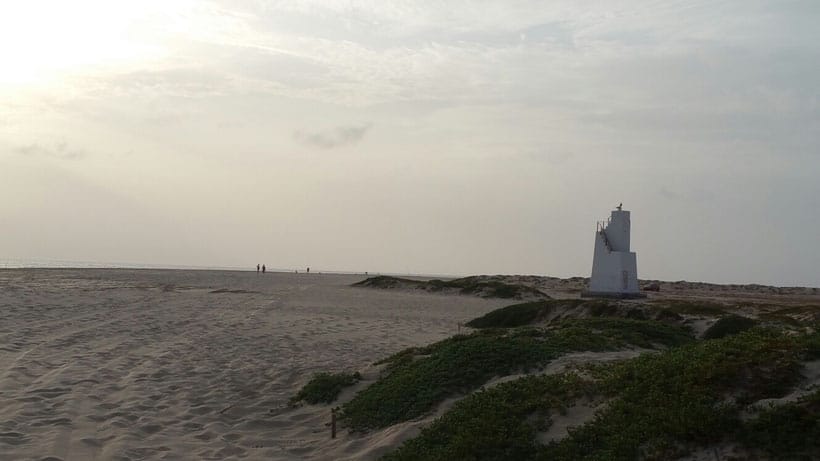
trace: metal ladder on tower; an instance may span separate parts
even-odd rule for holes
[[[613,250],[609,241],[605,232],[605,229],[609,223],[608,221],[599,221],[597,227],[598,233],[600,234],[607,249],[610,254]]]

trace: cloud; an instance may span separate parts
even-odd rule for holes
[[[35,157],[35,156],[48,157],[69,160],[77,160],[86,156],[86,152],[81,150],[69,148],[66,142],[61,142],[51,146],[45,146],[35,143],[19,147],[14,149],[18,154]]]
[[[665,186],[660,186],[662,187],[658,190],[660,194],[667,199],[672,200],[679,200],[681,199],[681,195],[677,192]]]
[[[299,130],[294,133],[294,138],[306,145],[318,148],[329,149],[355,144],[359,142],[370,128],[371,123],[360,125],[340,126],[333,129],[313,132]]]

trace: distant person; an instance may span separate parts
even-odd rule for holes
[[[310,269],[311,268],[307,267],[306,272],[309,273],[310,273]]]
[[[256,269],[257,275],[260,271],[260,266],[261,265],[257,264]]]
[[[266,271],[266,267],[263,263],[262,268],[262,273],[264,274]]]

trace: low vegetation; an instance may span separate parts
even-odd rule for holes
[[[340,407],[341,424],[354,431],[374,430],[431,414],[445,399],[458,398],[449,410],[422,430],[420,434],[384,456],[383,460],[634,460],[675,459],[722,444],[737,448],[733,456],[781,460],[820,459],[820,390],[781,406],[762,407],[760,402],[787,396],[802,379],[804,362],[820,359],[820,309],[812,305],[762,310],[758,320],[734,314],[736,307],[708,301],[656,300],[642,303],[591,299],[542,299],[499,308],[465,324],[477,330],[426,346],[406,349],[379,362],[385,366],[379,379]],[[604,352],[629,348],[659,350],[616,363],[589,365],[559,374],[535,373],[488,386],[494,378],[544,370],[554,359],[571,352]],[[484,278],[421,282],[390,277],[367,279],[371,285],[406,287],[408,283],[428,291],[451,290],[475,294],[480,284],[485,295],[494,281]],[[556,419],[578,404],[597,406],[593,415],[560,438],[543,437]],[[698,341],[685,323],[692,317],[718,318]],[[326,396],[322,402],[334,401],[338,393],[324,376],[309,394]],[[493,294],[499,297],[523,296],[501,288]],[[313,380],[294,399],[305,400]]]
[[[599,369],[598,385],[603,395],[611,400],[592,422],[571,433],[567,438],[545,447],[538,458],[563,460],[586,459],[630,460],[635,459],[673,459],[686,454],[689,448],[716,443],[740,426],[739,411],[742,407],[759,399],[783,396],[800,378],[799,354],[800,342],[786,335],[769,330],[755,330],[713,341],[707,341],[670,350],[658,355],[644,355],[614,366]]]
[[[442,292],[446,291],[455,292],[466,295],[473,295],[488,298],[517,299],[531,298],[548,299],[548,295],[533,287],[523,284],[512,284],[493,279],[489,277],[477,276],[468,277],[451,280],[433,280],[425,281],[388,276],[378,276],[366,279],[353,285],[359,287],[366,287],[387,289],[402,288],[418,289],[430,292]]]
[[[667,299],[653,303],[655,306],[663,308],[675,314],[684,315],[718,317],[728,314],[726,310],[727,306],[719,303],[698,300],[694,301],[686,300],[671,300]]]
[[[762,412],[759,417],[747,423],[741,422],[740,411],[759,399],[783,396],[801,377],[801,361],[818,353],[817,346],[820,342],[817,335],[799,337],[772,330],[756,328],[725,338],[683,345],[657,354],[646,354],[634,359],[611,365],[590,367],[586,379],[571,373],[549,376],[530,376],[474,393],[455,404],[452,409],[384,459],[389,460],[443,460],[448,459],[497,460],[505,459],[538,460],[592,460],[675,459],[695,449],[726,440],[734,440],[780,459],[815,459],[818,448],[818,399],[816,395],[788,407]],[[571,431],[567,437],[545,446],[537,443],[537,433],[550,428],[551,419],[582,397],[592,396],[606,400],[591,421]]]
[[[504,328],[515,327],[533,324],[547,316],[553,309],[554,303],[549,301],[537,301],[527,303],[517,304],[494,310],[482,316],[467,322],[466,326],[479,329],[488,328]],[[569,300],[574,303],[581,300]]]
[[[795,402],[769,408],[759,413],[757,417],[744,424],[740,432],[740,439],[745,446],[762,453],[775,460],[805,460],[820,459],[820,391],[817,391]]]
[[[671,310],[653,305],[630,303],[623,303],[614,300],[600,299],[550,299],[511,305],[490,312],[465,324],[470,327],[479,329],[490,328],[509,328],[542,323],[547,319],[558,320],[568,317],[584,318],[597,317],[618,317],[641,320],[657,320],[673,322],[682,322],[683,318]]]
[[[429,413],[446,398],[469,393],[496,376],[503,376],[542,367],[562,354],[574,351],[601,351],[621,349],[627,347],[672,347],[693,341],[687,329],[655,322],[624,319],[600,318],[566,321],[551,329],[528,328],[511,330],[495,329],[484,330],[467,335],[459,335],[425,347],[407,349],[383,361],[386,365],[385,375],[342,407],[342,419],[353,430],[365,430],[384,427]]]
[[[733,315],[724,316],[719,319],[703,333],[703,339],[715,339],[739,333],[752,328],[758,324],[756,320],[749,318],[733,314]]]
[[[356,383],[361,379],[361,375],[357,372],[353,373],[319,373],[313,376],[311,380],[289,401],[293,404],[303,401],[312,404],[326,404],[334,402],[343,389]]]
[[[534,442],[537,431],[547,429],[550,424],[550,415],[561,412],[567,403],[572,402],[590,392],[591,383],[583,380],[573,373],[555,375],[529,376],[474,393],[456,403],[451,410],[422,431],[421,435],[408,441],[398,449],[382,458],[386,461],[437,460],[533,460],[539,450]]]
[[[798,306],[791,306],[761,313],[758,318],[771,322],[775,322],[787,326],[798,327],[805,324],[820,321],[820,306],[814,305],[802,305]]]

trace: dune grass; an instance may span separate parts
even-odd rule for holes
[[[738,412],[742,406],[762,398],[778,397],[786,393],[800,378],[799,354],[800,342],[780,332],[758,329],[712,341],[706,341],[670,350],[658,355],[644,355],[614,366],[600,369],[599,386],[603,394],[611,399],[605,408],[592,423],[583,426],[561,441],[549,445],[539,453],[538,459],[563,460],[589,459],[631,460],[636,459],[673,459],[686,453],[687,447],[708,445],[720,441],[727,433],[740,426]]]
[[[760,412],[756,418],[749,421],[743,425],[739,438],[745,446],[763,453],[773,460],[805,460],[820,459],[820,391],[816,391],[796,402],[766,409]]]
[[[387,289],[401,287],[420,289],[432,292],[440,292],[446,290],[457,290],[460,294],[481,296],[486,298],[519,299],[526,297],[548,299],[548,295],[529,285],[508,283],[479,276],[473,276],[450,280],[444,280],[436,279],[425,281],[389,276],[375,276],[354,284],[352,286],[379,288]]]
[[[716,317],[727,315],[726,306],[722,304],[708,301],[698,300],[674,300],[666,299],[651,303],[658,307],[662,307],[675,314],[686,315]]]
[[[301,401],[304,401],[310,404],[326,404],[334,402],[343,389],[356,383],[361,379],[361,375],[357,372],[353,373],[319,373],[313,376],[311,380],[290,400],[290,404],[295,404]]]
[[[550,424],[550,415],[563,410],[566,405],[589,392],[591,383],[569,373],[560,375],[529,376],[474,393],[455,404],[451,410],[422,431],[421,435],[408,441],[398,449],[381,458],[386,461],[439,460],[522,460],[533,459],[538,451],[534,441],[537,430],[546,430]]]
[[[633,304],[605,299],[550,299],[516,304],[497,309],[467,322],[466,326],[478,329],[495,328],[511,328],[540,323],[549,318],[554,313],[554,318],[571,311],[577,311],[572,315],[582,315],[588,317],[620,317],[639,320],[648,320],[652,319],[673,322],[682,322],[683,318],[677,311],[708,313],[716,315],[724,315],[723,311],[715,310],[714,306],[688,305],[683,306],[678,301],[671,304],[654,303],[648,304]]]
[[[740,421],[739,411],[752,401],[784,395],[800,378],[800,361],[817,355],[818,334],[799,337],[772,330],[757,328],[720,339],[689,344],[656,354],[647,354],[618,364],[590,367],[586,380],[572,373],[549,376],[530,376],[474,393],[456,403],[451,410],[393,452],[385,456],[385,460],[496,460],[509,459],[532,460],[593,460],[674,459],[694,449],[727,440],[736,440],[767,453],[786,453],[782,459],[808,459],[816,454],[818,437],[808,441],[817,431],[816,397],[793,408],[765,413],[746,425]],[[536,441],[536,434],[551,425],[550,417],[583,396],[597,395],[607,400],[592,421],[574,430],[564,439],[542,447]],[[772,432],[775,436],[769,440],[758,436],[779,424],[786,425]]]
[[[720,318],[704,332],[703,339],[716,339],[735,334],[752,328],[758,324],[756,320],[742,316],[731,314]]]
[[[519,299],[526,296],[530,296],[538,298],[549,298],[549,296],[537,289],[523,284],[512,284],[503,282],[496,280],[488,280],[482,277],[467,277],[448,281],[430,280],[430,284],[448,288],[457,288],[461,294],[471,294],[489,298],[514,299]]]
[[[507,375],[542,367],[562,354],[574,351],[605,351],[633,347],[676,346],[693,340],[687,329],[655,322],[621,319],[600,318],[566,321],[551,329],[528,328],[511,330],[495,329],[484,330],[467,335],[459,335],[425,347],[407,349],[384,360],[386,374],[342,407],[342,419],[351,429],[360,431],[384,427],[421,416],[431,411],[448,397],[466,394],[476,389],[494,377]]]
[[[456,403],[451,410],[383,459],[391,461],[412,460],[504,460],[594,460],[675,459],[696,449],[729,440],[779,459],[816,459],[820,442],[820,392],[793,404],[764,411],[756,419],[743,423],[738,414],[749,403],[766,398],[783,396],[800,378],[800,360],[815,358],[820,338],[818,334],[799,337],[774,330],[756,328],[721,339],[694,343],[614,364],[590,366],[587,379],[572,373],[547,376],[529,376],[474,393]],[[563,439],[544,446],[536,442],[538,432],[548,429],[553,418],[581,398],[595,396],[606,399],[593,420],[573,430]]]
[[[791,306],[770,311],[760,313],[758,317],[762,320],[778,323],[788,327],[801,327],[808,323],[815,322],[820,319],[820,305],[802,305],[800,306]]]
[[[497,309],[466,323],[466,326],[479,329],[488,328],[508,328],[529,325],[535,323],[547,317],[550,313],[563,310],[571,310],[582,306],[588,310],[589,317],[615,317],[618,312],[618,303],[608,300],[586,299],[553,299],[516,304]],[[639,315],[631,315],[632,318],[644,319]]]
[[[551,301],[535,301],[537,302],[522,303],[509,306],[494,310],[482,316],[469,321],[466,326],[479,329],[488,328],[505,328],[522,326],[531,324],[544,317],[552,310],[554,303]]]

